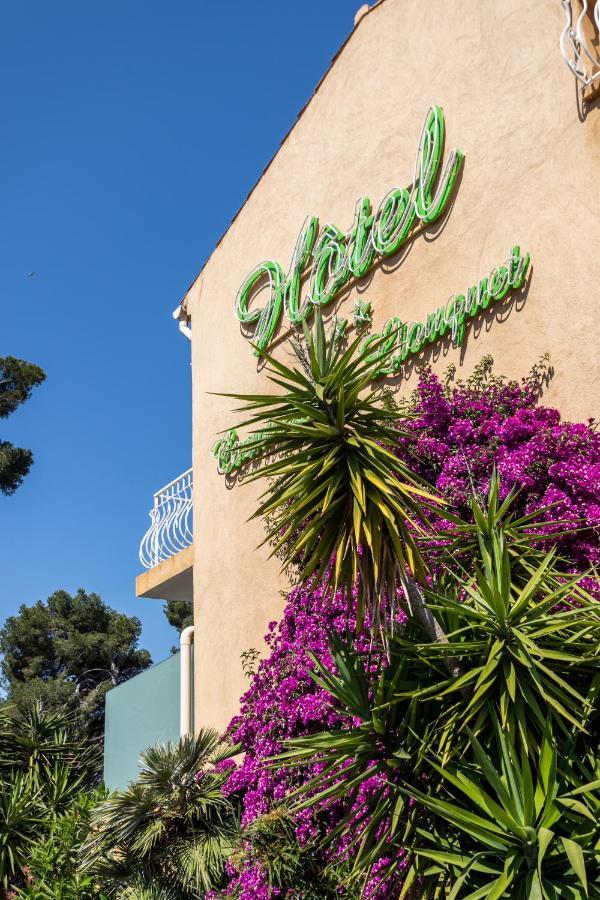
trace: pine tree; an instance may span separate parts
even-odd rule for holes
[[[9,356],[0,359],[0,418],[5,418],[12,414],[19,406],[28,400],[34,387],[42,383],[46,377],[44,371],[37,365]],[[7,441],[0,440],[0,492],[10,495],[18,488],[29,471],[33,462],[33,454],[29,449],[18,447]]]
[[[164,612],[169,624],[173,626],[179,633],[188,626],[194,624],[193,615],[193,604],[185,600],[170,600],[165,603]]]
[[[138,618],[119,613],[104,603],[98,595],[80,589],[73,595],[63,590],[56,591],[45,602],[39,601],[32,606],[22,605],[17,615],[9,616],[0,631],[0,651],[3,655],[2,670],[7,697],[21,708],[27,708],[33,701],[42,701],[47,708],[68,708],[80,710],[93,734],[101,733],[104,716],[104,695],[108,689],[125,681],[152,664],[149,651],[137,648],[142,626]]]

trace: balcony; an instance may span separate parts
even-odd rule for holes
[[[153,507],[149,512],[151,523],[140,544],[139,559],[146,571],[136,579],[136,596],[168,600],[193,600],[193,473],[190,469],[154,493]]]

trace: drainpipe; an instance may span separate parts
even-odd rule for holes
[[[192,733],[192,717],[191,700],[192,692],[191,688],[192,650],[194,631],[194,626],[188,626],[181,632],[180,639],[180,735],[183,737]]]

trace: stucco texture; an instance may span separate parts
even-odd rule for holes
[[[287,269],[298,231],[308,213],[348,229],[357,197],[369,195],[375,207],[391,187],[410,185],[421,123],[430,104],[444,107],[447,149],[460,146],[466,158],[448,215],[407,243],[402,252],[345,295],[339,310],[348,317],[358,290],[372,302],[375,328],[392,315],[417,321],[504,261],[514,243],[532,255],[529,287],[472,322],[461,349],[444,346],[428,358],[439,371],[454,362],[464,376],[484,354],[492,353],[498,373],[519,377],[547,351],[556,372],[544,399],[572,419],[598,415],[599,318],[596,309],[600,269],[600,109],[592,103],[585,121],[579,114],[574,81],[558,52],[558,38],[563,22],[560,3],[486,0],[384,0],[362,19],[290,134],[191,288],[186,302],[192,318],[193,416],[196,723],[225,726],[246,687],[239,654],[250,646],[260,649],[267,624],[280,614],[285,581],[265,549],[255,550],[264,536],[261,524],[246,522],[255,504],[258,486],[227,485],[209,454],[218,432],[235,424],[234,402],[209,394],[215,391],[257,392],[265,389],[265,380],[232,312],[235,296],[246,274],[262,259],[277,259]],[[284,339],[276,351],[284,356],[289,350]]]

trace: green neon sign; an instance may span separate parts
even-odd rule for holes
[[[504,298],[511,291],[520,289],[525,282],[530,263],[530,254],[521,255],[520,247],[516,245],[511,248],[507,263],[495,267],[490,274],[471,287],[463,294],[453,295],[447,302],[428,315],[424,321],[404,323],[398,316],[391,317],[384,325],[381,332],[367,336],[362,345],[364,349],[375,343],[381,342],[368,361],[376,362],[379,357],[387,362],[378,371],[378,375],[396,374],[407,358],[420,352],[428,345],[448,335],[454,346],[460,346],[464,339],[467,320],[488,309],[490,305]]]
[[[219,473],[228,475],[241,468],[256,457],[258,452],[255,444],[263,438],[263,432],[252,433],[246,438],[240,440],[236,429],[231,429],[222,437],[217,440],[212,449],[211,454],[217,461],[217,468]]]
[[[235,315],[244,326],[254,326],[252,341],[258,349],[267,349],[285,314],[292,325],[298,325],[309,317],[314,307],[330,305],[352,278],[359,279],[365,276],[378,260],[396,254],[418,223],[431,224],[441,216],[448,204],[463,158],[461,149],[452,149],[442,170],[445,126],[443,112],[440,106],[432,106],[425,117],[417,150],[412,184],[408,188],[397,187],[388,192],[374,213],[369,197],[360,197],[355,206],[353,225],[345,234],[330,222],[319,229],[319,220],[313,216],[307,217],[298,236],[287,274],[279,262],[272,260],[262,261],[247,275],[239,290],[235,303]],[[267,289],[266,305],[251,307],[251,300]],[[308,278],[307,294],[302,298],[302,283]]]
[[[376,364],[379,358],[383,364],[376,371],[377,377],[397,373],[406,359],[419,353],[429,345],[447,336],[451,339],[454,346],[460,346],[465,338],[466,322],[525,284],[530,265],[530,254],[522,254],[519,245],[511,247],[509,258],[474,285],[468,288],[464,294],[455,294],[443,305],[439,306],[421,322],[404,322],[396,315],[387,320],[379,333],[370,334],[363,339],[362,348],[367,350],[370,345],[379,344],[368,359]],[[217,440],[212,449],[212,455],[217,461],[217,467],[220,474],[232,474],[253,460],[258,454],[257,444],[262,438],[263,432],[252,433],[244,439],[240,439],[236,430],[232,429]],[[347,320],[335,321],[334,333],[344,336]]]

